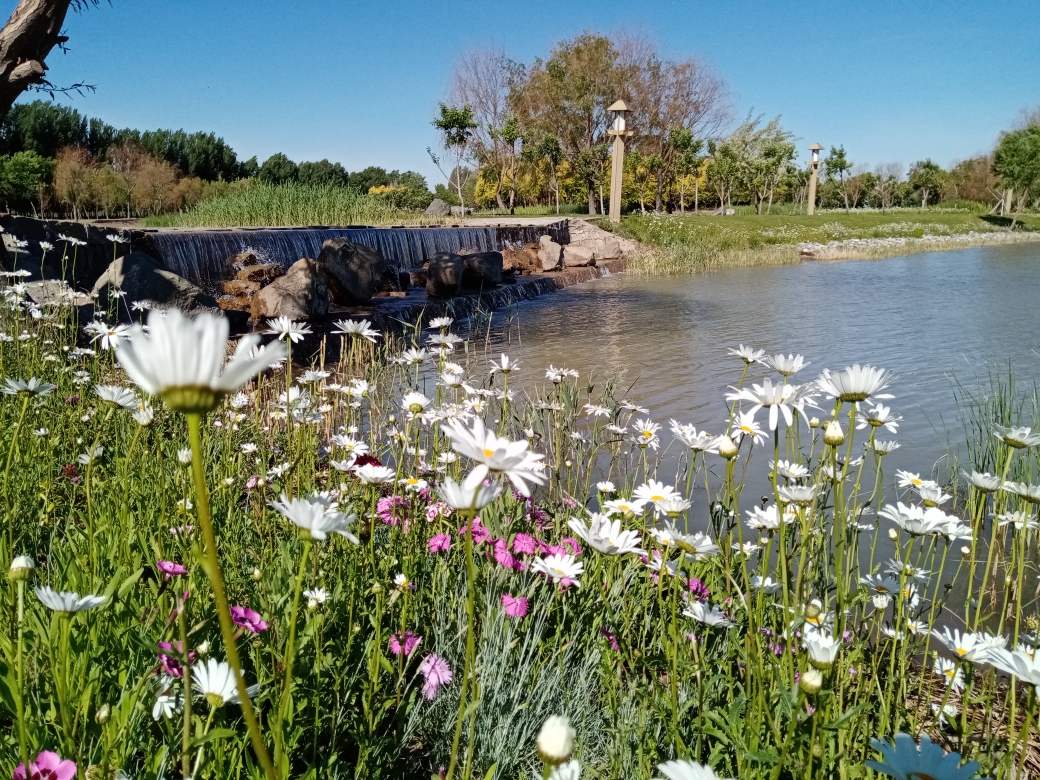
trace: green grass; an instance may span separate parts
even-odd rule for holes
[[[569,215],[588,215],[588,204],[567,204],[561,203],[558,215],[555,206],[549,205],[523,206],[515,207],[513,215],[504,215],[496,208],[476,209],[472,215],[474,217],[493,217],[502,216],[525,217],[558,216],[563,218]]]
[[[647,274],[674,274],[733,267],[786,264],[797,261],[796,245],[808,242],[824,244],[852,239],[946,237],[971,233],[992,235],[994,241],[1004,242],[1011,220],[967,211],[938,209],[925,211],[865,212],[851,213],[828,211],[814,215],[741,213],[725,217],[703,215],[626,215],[614,230],[651,248],[630,264],[630,270]],[[871,259],[924,251],[964,247],[968,242],[923,242],[912,246],[844,247],[825,259]],[[1027,215],[1019,219],[1014,233],[1029,233],[1040,230],[1040,215]],[[970,243],[986,243],[985,239],[975,239]],[[609,228],[609,224],[599,221],[601,226]]]
[[[282,185],[260,185],[202,202],[191,209],[180,213],[146,218],[142,223],[148,227],[313,226],[439,224],[442,220],[425,216],[422,212],[398,210],[372,196],[359,194],[352,190],[334,186],[291,183]]]

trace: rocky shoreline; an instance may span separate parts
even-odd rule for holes
[[[877,259],[916,253],[967,248],[972,246],[1017,244],[1040,241],[1040,232],[972,232],[964,234],[938,235],[927,235],[920,237],[898,237],[856,238],[824,243],[806,242],[797,245],[800,258],[804,260],[833,261],[855,259]]]

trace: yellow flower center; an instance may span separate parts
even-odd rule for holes
[[[486,457],[490,457],[494,455],[494,450],[484,449],[483,452],[485,456]]]

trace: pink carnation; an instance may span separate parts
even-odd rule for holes
[[[608,640],[612,649],[615,651],[619,652],[621,649],[616,637],[613,633],[608,630],[604,628],[600,628],[600,633],[605,636]]]
[[[391,635],[389,642],[389,648],[392,654],[400,656],[403,652],[405,656],[410,656],[414,649],[418,646],[421,641],[422,637],[416,636],[412,631],[406,631],[401,634],[396,633]]]
[[[465,525],[458,530],[458,535],[464,535],[469,527],[471,527],[473,540],[474,544],[480,544],[487,540],[490,536],[490,532],[482,525],[479,517],[474,517],[470,525]]]
[[[431,553],[445,552],[448,551],[451,545],[451,537],[447,534],[436,534],[428,540],[428,547]]]
[[[572,554],[576,556],[582,554],[582,549],[579,543],[576,539],[570,537],[566,537],[561,540],[563,545],[569,547]]]
[[[169,676],[179,678],[183,676],[183,671],[181,663],[181,658],[183,651],[183,646],[179,640],[176,644],[168,642],[161,642],[157,644],[157,648],[166,652],[160,652],[159,657],[160,663],[164,670]],[[188,657],[189,663],[195,660],[195,652],[189,652]]]
[[[62,760],[57,753],[50,751],[43,751],[38,754],[35,762],[31,762],[27,773],[24,763],[19,765],[14,771],[13,776],[14,780],[70,780],[76,775],[77,766],[72,760]]]
[[[536,550],[536,542],[535,538],[528,534],[524,533],[517,533],[513,540],[513,551],[519,554],[534,554]]]
[[[169,579],[173,576],[183,575],[187,574],[187,569],[183,565],[170,561],[161,560],[156,562],[156,567],[165,575],[164,579]]]
[[[501,598],[505,613],[508,617],[515,618],[519,618],[525,616],[528,611],[529,603],[527,597],[515,597],[508,594],[503,594]]]
[[[260,614],[250,608],[242,606],[232,606],[230,610],[232,618],[236,624],[254,634],[266,631],[268,628],[268,624],[262,620]]]
[[[454,678],[447,661],[438,655],[432,653],[425,657],[419,667],[419,672],[426,678],[422,688],[423,695],[429,700],[435,699],[441,686],[450,684]]]

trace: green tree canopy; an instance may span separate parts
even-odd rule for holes
[[[1013,190],[1017,197],[1018,207],[1016,213],[1021,210],[1028,197],[1040,195],[1040,125],[1032,124],[1020,129],[1003,134],[994,153],[993,170],[1000,178],[1005,187]],[[1016,223],[1013,218],[1012,227]]]
[[[299,169],[296,163],[291,160],[283,153],[276,153],[267,159],[260,167],[257,177],[263,182],[269,184],[281,184],[297,180],[299,176]]]

